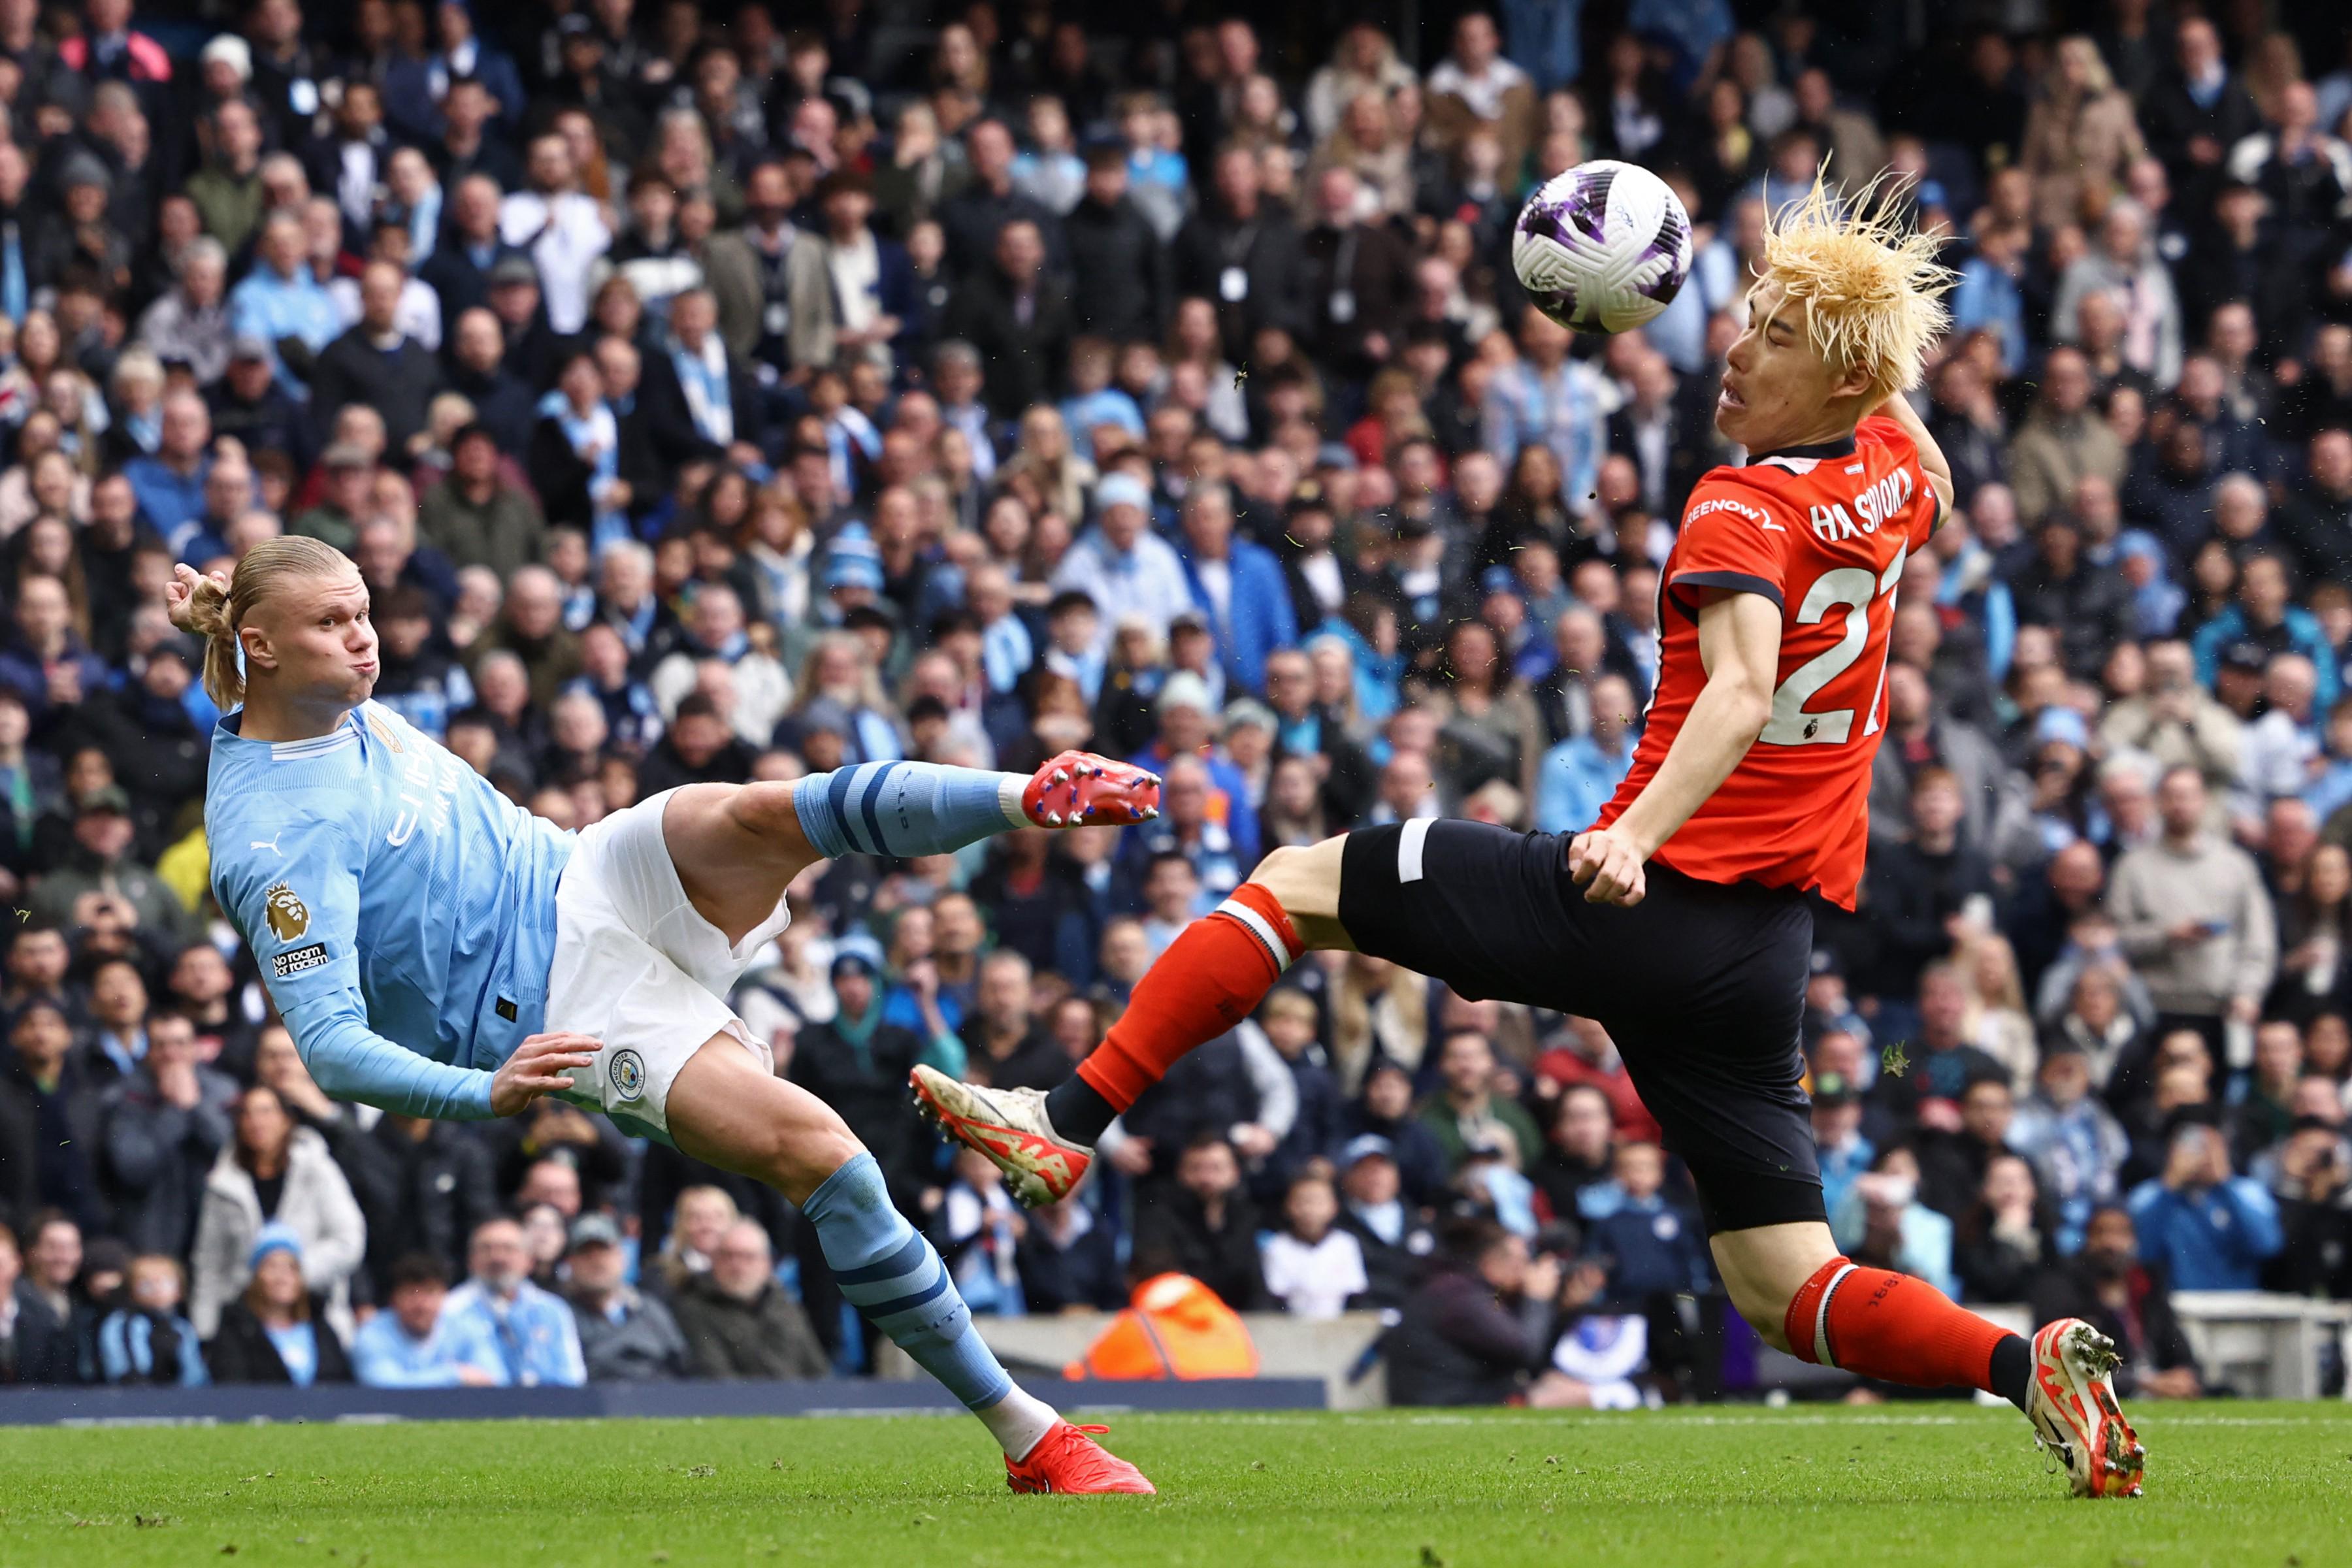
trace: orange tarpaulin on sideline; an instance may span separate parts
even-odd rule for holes
[[[1065,1366],[1065,1377],[1122,1380],[1189,1379],[1255,1376],[1260,1367],[1255,1346],[1240,1317],[1202,1282],[1172,1271],[1151,1278],[1137,1287],[1129,1308],[1119,1312],[1082,1357]]]

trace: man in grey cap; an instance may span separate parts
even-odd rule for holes
[[[1143,480],[1122,469],[1106,475],[1097,483],[1094,500],[1097,521],[1069,550],[1051,581],[1056,591],[1077,590],[1092,599],[1099,613],[1100,637],[1107,642],[1111,629],[1126,616],[1139,615],[1153,628],[1164,627],[1193,605],[1181,562],[1174,549],[1150,529],[1150,493]]]
[[[132,916],[126,923],[157,933],[174,942],[193,939],[196,933],[193,918],[178,899],[133,852],[136,831],[127,794],[110,783],[86,793],[76,802],[72,826],[73,847],[64,865],[44,877],[30,902],[33,920],[62,929],[91,923],[92,911],[84,896],[92,894]]]
[[[566,1257],[569,1283],[565,1295],[575,1318],[589,1383],[646,1381],[682,1377],[687,1372],[687,1345],[675,1319],[662,1301],[643,1295],[625,1279],[627,1261],[619,1227],[609,1215],[593,1212],[582,1215],[572,1226]]]

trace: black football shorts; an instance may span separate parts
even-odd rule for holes
[[[1353,832],[1345,846],[1339,916],[1359,950],[1441,980],[1468,999],[1496,998],[1597,1019],[1609,1032],[1644,1104],[1662,1127],[1665,1145],[1691,1169],[1709,1233],[1826,1218],[1802,1072],[1800,1034],[1812,937],[1811,911],[1795,889],[1701,882],[1653,861],[1646,868],[1646,898],[1633,909],[1588,902],[1568,876],[1567,837],[1456,820],[1419,820]]]

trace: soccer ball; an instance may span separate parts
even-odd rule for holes
[[[1683,285],[1694,259],[1690,223],[1681,202],[1665,182],[1645,168],[1601,159],[1580,164],[1550,179],[1529,197],[1515,225],[1511,254],[1515,270],[1535,306],[1557,322],[1576,331],[1611,335],[1640,326],[1660,314]]]

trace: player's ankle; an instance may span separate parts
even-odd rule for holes
[[[1091,1148],[1120,1111],[1080,1073],[1075,1073],[1045,1095],[1045,1110],[1055,1137]]]

